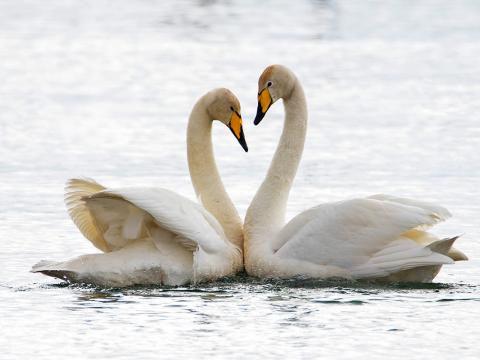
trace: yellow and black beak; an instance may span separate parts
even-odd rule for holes
[[[258,125],[261,121],[272,104],[273,102],[269,91],[267,87],[266,86],[258,95],[258,104],[256,116],[254,121],[254,125]]]
[[[244,135],[242,124],[242,120],[241,116],[237,111],[233,111],[231,117],[230,121],[228,126],[239,142],[242,147],[245,151],[246,152],[248,152],[248,148]]]

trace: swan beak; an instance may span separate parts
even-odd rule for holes
[[[258,125],[261,121],[272,104],[273,102],[270,94],[268,88],[264,88],[258,95],[258,102],[257,113],[254,121],[254,125]]]
[[[245,152],[248,152],[248,147],[245,138],[242,125],[242,120],[241,116],[237,111],[233,111],[231,117],[230,121],[228,126],[241,145]]]

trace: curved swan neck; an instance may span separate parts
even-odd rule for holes
[[[284,100],[285,117],[283,130],[273,158],[264,182],[276,185],[283,184],[282,189],[287,197],[284,205],[285,207],[288,199],[288,195],[297,171],[303,152],[307,126],[307,108],[306,101],[303,89],[298,80],[296,80],[290,96]]]
[[[242,221],[228,194],[227,194],[219,174],[214,157],[212,142],[212,117],[208,114],[206,105],[208,94],[198,101],[193,108],[189,119],[187,131],[187,153],[189,170],[193,186],[197,196],[203,205],[221,224],[229,240],[241,249],[243,248],[243,240]]]
[[[247,212],[245,223],[245,232],[251,244],[252,237],[265,241],[265,237],[271,237],[283,227],[285,220],[285,212],[289,193],[299,165],[303,151],[307,125],[307,105],[302,86],[296,78],[291,95],[284,100],[285,115],[284,126],[277,148],[267,174],[262,184],[256,194]]]

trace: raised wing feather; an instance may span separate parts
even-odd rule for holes
[[[368,199],[373,199],[381,201],[385,201],[421,208],[432,213],[433,216],[437,216],[439,221],[443,221],[451,217],[451,213],[445,208],[441,206],[432,203],[405,198],[397,197],[389,195],[383,194],[377,194],[372,196],[368,197]]]
[[[413,206],[413,202],[385,200],[370,199],[356,199],[333,203],[323,204],[300,214],[289,222],[280,232],[275,244],[278,256],[285,257],[292,257],[321,265],[328,264],[350,269],[366,262],[376,253],[380,251],[401,236],[405,232],[412,229],[432,225],[442,220],[445,214],[441,216],[429,206]]]
[[[104,239],[103,234],[107,229],[98,224],[86,204],[83,198],[91,196],[105,189],[103,186],[90,179],[70,179],[65,186],[65,195],[64,199],[69,215],[78,228],[87,239],[91,241],[94,246],[103,251],[107,252],[111,250],[108,244]]]
[[[175,234],[175,239],[184,246],[190,250],[200,247],[206,252],[213,253],[224,250],[228,245],[226,237],[221,226],[215,218],[206,210],[201,206],[182,196],[168,190],[159,188],[123,188],[119,189],[109,189],[93,195],[86,199],[87,207],[91,202],[93,207],[94,202],[113,200],[126,202],[145,212],[154,222],[158,226]]]

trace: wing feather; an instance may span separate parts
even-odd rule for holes
[[[229,245],[223,229],[216,219],[206,209],[190,200],[169,190],[158,188],[121,188],[119,189],[109,189],[95,194],[86,199],[87,205],[91,202],[105,200],[109,198],[123,201],[134,206],[143,211],[153,220],[156,225],[171,232],[176,235],[175,239],[183,246],[189,249],[195,249],[200,246],[204,251],[212,253],[224,249]]]
[[[194,251],[200,246],[205,252],[215,252],[223,249],[229,245],[222,227],[214,216],[202,206],[169,190],[158,188],[129,188],[107,189],[93,180],[86,179],[72,179],[67,182],[65,189],[65,201],[69,215],[80,231],[96,247],[105,252],[116,250],[145,235],[147,223],[154,222],[156,226],[173,233],[175,241],[190,251]]]
[[[445,208],[436,204],[428,202],[420,201],[407,198],[402,198],[384,194],[377,194],[372,196],[368,197],[368,199],[373,199],[381,201],[386,201],[406,205],[420,208],[431,213],[433,217],[434,216],[438,217],[438,221],[444,221],[452,216],[450,212]]]
[[[81,232],[94,246],[103,251],[107,252],[111,250],[104,238],[103,235],[107,229],[99,225],[88,208],[83,198],[91,196],[104,190],[106,188],[93,180],[85,178],[86,179],[71,179],[66,183],[64,200],[69,214],[72,220]]]
[[[407,245],[394,243],[404,233],[410,230],[427,226],[431,226],[447,217],[448,211],[440,207],[429,206],[423,203],[385,196],[382,198],[355,199],[333,203],[323,204],[300,214],[289,222],[281,231],[276,242],[279,256],[296,258],[322,265],[328,264],[351,269],[367,262],[377,253],[383,251],[392,253],[410,250],[397,247]],[[418,250],[423,247],[411,241]]]

